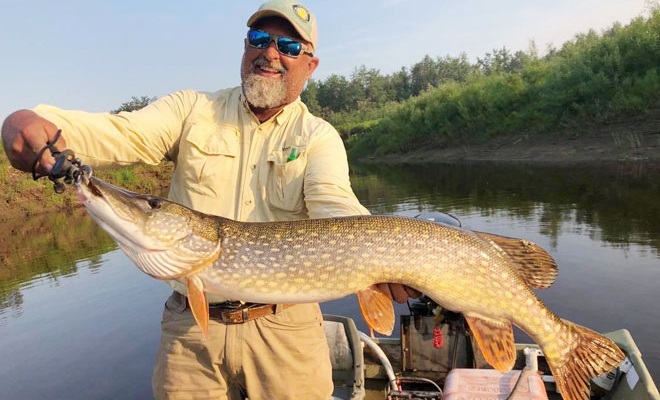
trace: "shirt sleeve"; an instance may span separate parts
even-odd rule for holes
[[[117,114],[103,113],[93,113],[75,110],[65,110],[47,105],[39,105],[33,111],[54,123],[62,131],[62,135],[67,142],[67,147],[74,151],[85,163],[95,167],[103,167],[127,165],[138,163],[159,164],[163,159],[174,159],[183,125],[195,102],[197,92],[190,90],[173,93],[159,99],[139,110]]]
[[[313,142],[308,150],[308,162],[305,174],[304,193],[305,202],[310,218],[319,218],[354,215],[368,215],[369,211],[360,204],[351,187],[349,176],[349,170],[346,152],[342,141],[337,131],[328,124],[324,133]]]

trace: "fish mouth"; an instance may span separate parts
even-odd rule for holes
[[[160,241],[150,239],[143,231],[145,220],[144,209],[139,209],[133,201],[135,194],[95,178],[85,176],[76,185],[77,198],[85,207],[92,218],[121,246],[132,248],[136,252],[155,252],[168,250]]]
[[[89,176],[76,184],[77,195],[91,217],[116,241],[119,246],[141,271],[154,278],[164,280],[177,279],[207,266],[210,260],[219,252],[220,242],[214,243],[210,241],[203,242],[192,240],[197,246],[192,249],[187,247],[191,239],[192,233],[188,228],[189,220],[187,216],[160,210],[174,204],[167,200],[154,196],[136,194]],[[175,225],[175,229],[161,231],[158,225]]]

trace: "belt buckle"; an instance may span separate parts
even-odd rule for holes
[[[245,322],[249,320],[249,309],[250,308],[246,307],[241,309],[229,311],[221,311],[222,322],[236,324],[240,324]]]

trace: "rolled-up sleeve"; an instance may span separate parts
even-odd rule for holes
[[[118,114],[102,113],[92,113],[74,110],[65,110],[47,105],[39,105],[33,111],[54,123],[61,131],[67,143],[67,147],[71,149],[88,164],[97,167],[128,165],[137,163],[158,164],[164,159],[172,159],[176,156],[177,142],[181,134],[183,125],[195,102],[196,92],[191,90],[174,93],[161,98],[139,110],[131,112],[122,112]]]
[[[329,124],[310,146],[308,150],[308,163],[305,173],[304,196],[309,218],[319,218],[356,215],[366,215],[370,212],[362,206],[352,190],[349,178],[349,170],[346,151],[339,135]]]

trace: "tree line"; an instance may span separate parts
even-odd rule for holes
[[[378,70],[363,65],[355,69],[349,77],[334,74],[323,80],[310,79],[301,96],[311,112],[326,119],[336,127],[345,141],[350,154],[355,156],[410,152],[420,148],[473,143],[504,135],[552,134],[570,131],[575,135],[613,121],[660,111],[660,6],[656,0],[649,5],[648,15],[635,18],[626,27],[617,22],[601,33],[592,30],[577,35],[559,48],[551,47],[541,57],[533,41],[526,51],[513,52],[505,47],[493,50],[471,62],[465,53],[455,56],[432,57],[428,55],[409,68],[403,67],[392,74],[384,75]],[[139,109],[155,99],[143,96],[124,103],[111,113]]]
[[[592,30],[577,35],[559,48],[550,48],[541,57],[533,42],[526,51],[512,52],[503,46],[470,63],[467,55],[436,57],[427,56],[411,67],[386,75],[364,66],[355,69],[349,78],[334,74],[323,80],[310,80],[302,96],[310,111],[332,122],[345,139],[350,152],[356,155],[414,151],[422,147],[476,142],[507,134],[542,134],[571,129],[578,133],[586,127],[601,125],[618,118],[624,118],[644,113],[660,104],[660,7],[656,4],[650,7],[648,15],[638,17],[625,26],[617,22],[601,33]]]

